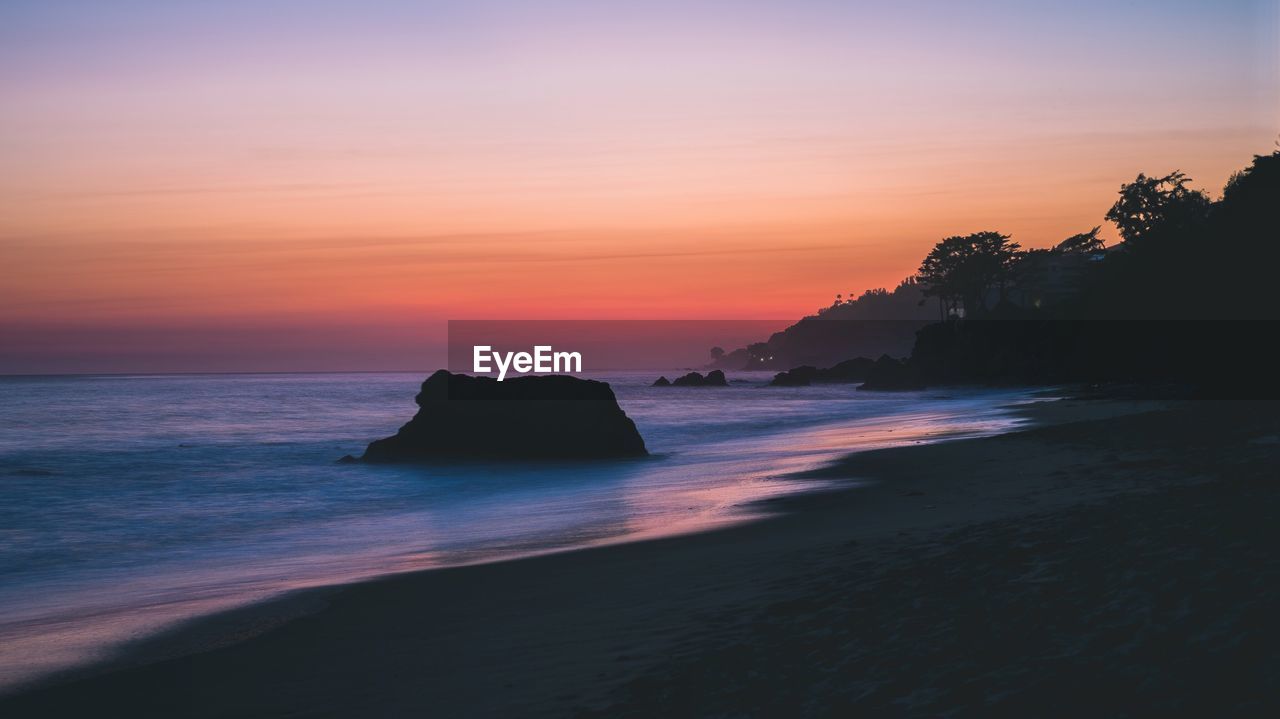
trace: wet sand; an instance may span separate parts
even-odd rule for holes
[[[857,481],[846,488],[777,501],[773,518],[713,532],[485,565],[426,572],[307,592],[199,622],[134,648],[94,673],[0,700],[0,715],[257,716],[650,716],[1049,715],[1271,714],[1280,704],[1273,692],[1280,676],[1280,402],[1165,403],[1069,400],[1029,408],[1041,426],[1004,436],[863,453],[817,473]]]

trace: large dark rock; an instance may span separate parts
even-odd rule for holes
[[[486,377],[473,377],[441,370],[427,378],[415,400],[421,409],[394,436],[372,442],[361,459],[368,462],[402,462],[445,458],[514,459],[615,458],[647,455],[645,445],[632,420],[625,415],[608,383],[565,376],[531,376],[508,379],[502,382]]]
[[[865,382],[857,389],[861,390],[884,391],[906,391],[923,389],[925,385],[918,372],[906,362],[884,355],[879,358],[869,372]]]
[[[653,384],[652,386],[657,387],[666,387],[671,386],[671,382],[664,376],[660,376]]]
[[[873,360],[863,357],[843,361],[829,368],[821,369],[808,365],[797,367],[785,372],[777,373],[769,386],[805,386],[815,383],[848,383],[863,382],[876,364]]]
[[[713,370],[705,376],[697,372],[691,372],[671,382],[671,386],[688,387],[725,387],[729,385],[722,370]]]
[[[829,368],[820,371],[816,381],[835,382],[864,382],[877,362],[866,357],[858,357],[853,359],[843,361]]]
[[[787,387],[802,386],[808,386],[813,382],[815,375],[819,372],[818,368],[806,365],[794,368],[783,372],[777,373],[770,383],[770,386],[783,386]]]

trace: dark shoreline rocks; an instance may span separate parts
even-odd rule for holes
[[[698,372],[691,372],[670,382],[670,386],[685,387],[728,387],[728,382],[723,371],[719,370],[713,370],[704,376]],[[657,383],[654,386],[664,386]]]
[[[857,388],[861,390],[880,391],[904,391],[921,390],[925,388],[926,384],[918,372],[907,362],[884,355],[879,358],[869,372],[865,382]]]
[[[855,383],[865,381],[876,362],[868,358],[860,357],[843,361],[829,368],[822,369],[806,365],[776,374],[769,386],[807,386],[814,383]]]
[[[906,361],[883,355],[876,361],[863,357],[844,361],[830,368],[822,369],[811,366],[801,366],[776,374],[769,387],[790,387],[807,386],[817,383],[861,383],[858,390],[881,391],[907,391],[924,389],[926,385],[919,372]]]
[[[608,383],[567,376],[537,376],[517,377],[500,382],[490,377],[476,377],[439,370],[426,380],[415,400],[421,409],[394,436],[372,442],[358,461],[377,463],[425,461],[435,459],[595,459],[647,456],[646,446],[633,421],[622,411]],[[353,462],[355,458],[345,457],[339,462]]]
[[[795,367],[789,370],[777,373],[771,381],[768,386],[775,387],[790,387],[807,386],[813,383],[814,377],[820,370],[816,367],[809,365]]]

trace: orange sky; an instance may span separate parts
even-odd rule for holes
[[[1277,134],[1276,3],[1140,3],[1118,14],[1102,3],[1031,9],[996,1],[960,12],[943,3],[907,3],[901,11],[821,2],[744,4],[659,2],[607,12],[586,3],[554,2],[537,15],[503,3],[263,4],[210,16],[135,0],[111,7],[67,2],[73,13],[20,2],[1,8],[0,225],[0,372],[107,370],[419,368],[443,320],[473,318],[795,318],[847,292],[896,283],[944,235],[996,228],[1028,246],[1045,246],[1099,223],[1121,181],[1180,168],[1216,195],[1229,173],[1271,148]],[[357,336],[365,347],[357,356],[340,346]],[[1163,51],[1177,67],[1148,61]]]

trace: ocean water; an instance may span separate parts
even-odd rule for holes
[[[193,617],[270,597],[292,589],[354,580],[395,572],[462,564],[710,528],[754,516],[753,500],[812,489],[817,483],[786,477],[855,450],[1002,432],[1019,423],[1007,405],[1030,398],[1017,391],[856,392],[848,385],[766,389],[768,374],[738,373],[745,380],[726,389],[650,388],[655,372],[607,374],[623,408],[636,422],[653,457],[637,460],[577,463],[452,463],[424,466],[338,465],[335,460],[393,432],[413,415],[420,374],[364,374],[0,377],[0,689],[102,657],[123,643]]]

